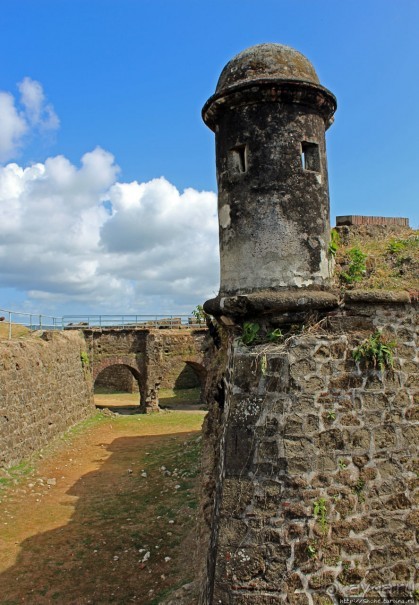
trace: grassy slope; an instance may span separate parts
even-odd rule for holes
[[[415,294],[419,291],[419,231],[410,229],[373,226],[361,226],[349,228],[343,227],[335,229],[339,235],[338,248],[336,254],[335,278],[337,286],[347,289],[368,289],[407,290]],[[346,279],[344,274],[348,274],[350,266],[350,251],[356,248],[366,255],[365,264],[365,270],[360,272],[359,279]]]
[[[29,329],[19,324],[12,324],[12,338],[20,338],[28,335],[31,333]],[[0,323],[0,339],[9,339],[9,324],[5,321]]]

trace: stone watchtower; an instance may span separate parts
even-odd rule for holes
[[[327,252],[330,231],[328,181],[325,142],[325,132],[331,123],[336,107],[336,98],[322,86],[311,63],[300,53],[289,47],[278,44],[262,44],[247,49],[232,59],[222,71],[215,93],[203,107],[203,120],[216,133],[216,152],[221,265],[221,283],[219,297],[206,303],[206,311],[216,315],[240,314],[259,307],[280,310],[284,302],[283,292],[293,290],[301,297],[301,289],[316,292],[327,290],[329,283],[329,267]],[[326,306],[336,298],[323,292],[317,299],[317,306]]]
[[[221,350],[211,362],[214,374],[209,394],[204,459],[210,460],[212,479],[205,475],[203,517],[207,528],[206,559],[199,600],[200,605],[333,605],[339,597],[362,596],[376,597],[413,596],[416,552],[414,527],[418,518],[413,508],[418,415],[413,406],[419,395],[417,305],[408,292],[348,290],[339,303],[329,284],[329,207],[325,136],[337,104],[332,94],[322,87],[310,62],[291,48],[275,44],[265,44],[249,48],[232,59],[223,70],[215,93],[204,106],[203,119],[216,134],[221,264],[220,294],[203,307],[223,323]],[[395,349],[393,362],[371,364],[368,355],[357,356],[378,334]]]

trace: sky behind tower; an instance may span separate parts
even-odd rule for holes
[[[52,313],[185,313],[218,291],[218,251],[215,166],[213,134],[202,124],[201,107],[214,90],[219,75],[226,62],[246,47],[263,42],[277,42],[297,48],[313,63],[321,82],[337,96],[338,110],[327,136],[332,222],[337,214],[407,216],[415,228],[419,225],[418,139],[419,3],[415,0],[315,0],[121,0],[0,0],[0,51],[3,59],[0,75],[0,308]]]

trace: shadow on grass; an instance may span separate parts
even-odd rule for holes
[[[185,411],[203,410],[205,409],[201,400],[201,388],[191,388],[189,389],[161,389],[159,393],[159,402],[160,408],[164,410]],[[116,414],[127,415],[139,414],[141,409],[138,402],[139,395],[135,393],[112,392],[102,389],[95,392],[95,400],[96,408],[101,410],[107,409]]]
[[[0,605],[16,605],[23,602],[32,605],[57,603],[61,605],[99,605],[136,603],[146,605],[155,601],[156,596],[189,579],[183,575],[189,568],[187,562],[190,545],[182,550],[182,543],[193,527],[196,504],[195,483],[199,465],[199,444],[196,433],[176,433],[161,437],[118,437],[110,445],[97,444],[99,460],[110,451],[110,456],[99,469],[85,474],[66,493],[77,498],[73,515],[65,526],[32,536],[21,543],[21,551],[15,564],[0,575]],[[41,496],[35,504],[37,519],[43,504]],[[69,506],[66,496],[56,506]],[[45,523],[51,523],[47,513]],[[162,471],[162,466],[173,471]],[[51,491],[45,497],[46,503]]]

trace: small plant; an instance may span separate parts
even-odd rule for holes
[[[387,249],[387,251],[391,254],[396,254],[404,250],[407,244],[405,240],[392,239],[389,243]]]
[[[343,461],[345,460],[339,459],[338,462],[339,469],[344,470],[347,468],[347,464]]]
[[[394,350],[397,344],[393,341],[390,341],[385,338],[380,331],[376,330],[370,337],[366,339],[357,347],[352,352],[352,356],[355,361],[359,363],[363,362],[367,367],[372,365],[375,369],[377,365],[382,372],[387,367],[393,368],[394,359]]]
[[[340,236],[338,232],[334,229],[332,229],[331,232],[331,237],[328,248],[328,252],[330,257],[335,258],[336,256],[337,251],[340,244]]]
[[[89,357],[87,352],[83,351],[80,354],[80,358],[82,365],[83,368],[89,368],[90,362]]]
[[[276,342],[280,340],[283,336],[283,334],[280,328],[277,328],[267,334],[268,340],[271,342]]]
[[[196,323],[201,324],[202,324],[206,323],[206,319],[207,315],[204,310],[202,305],[197,305],[194,310],[192,310],[191,314],[195,317],[196,321]]]
[[[316,519],[319,523],[323,531],[325,532],[327,527],[327,515],[326,498],[320,498],[314,502],[313,508],[313,512]]]
[[[358,497],[358,498],[361,502],[365,500],[365,497],[363,491],[365,487],[365,482],[363,479],[359,478],[353,487],[353,490]]]
[[[307,552],[309,557],[311,558],[315,558],[317,554],[317,550],[315,546],[311,544],[310,543],[307,547]]]
[[[327,411],[327,419],[330,421],[334,421],[336,418],[336,414],[334,410],[331,410]]]
[[[260,329],[260,327],[258,323],[245,322],[243,326],[243,331],[242,335],[241,340],[245,345],[251,345],[255,340]]]
[[[349,263],[347,272],[341,272],[341,279],[349,284],[361,281],[364,276],[366,272],[366,261],[367,255],[361,251],[358,247],[354,247],[348,251]]]

